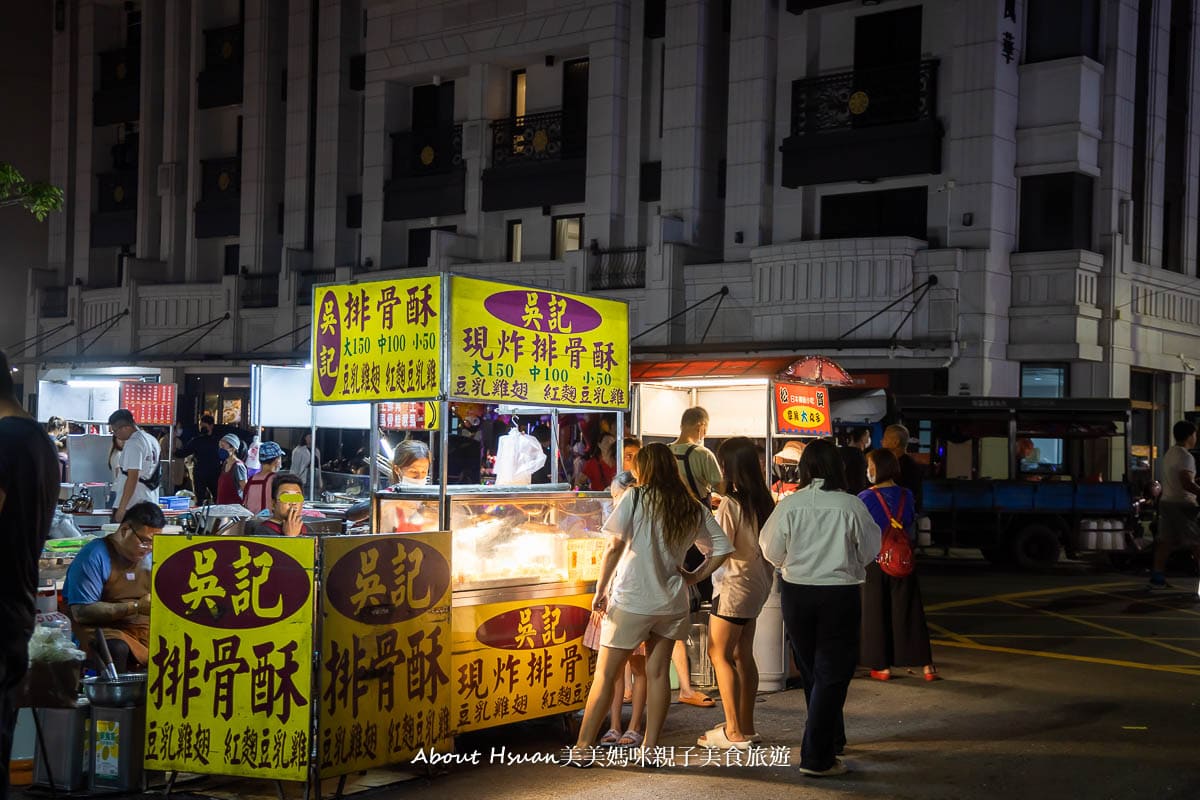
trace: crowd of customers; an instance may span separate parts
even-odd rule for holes
[[[651,748],[658,744],[670,699],[670,665],[674,654],[682,702],[711,706],[712,700],[688,686],[686,641],[699,595],[712,601],[708,621],[708,655],[713,665],[724,720],[699,735],[699,746],[744,750],[764,740],[753,719],[759,675],[753,654],[756,622],[778,578],[784,625],[808,709],[801,747],[800,772],[818,778],[848,771],[841,755],[848,743],[843,710],[849,686],[859,666],[876,680],[890,680],[893,668],[921,669],[925,680],[937,680],[918,580],[911,564],[921,469],[907,452],[909,432],[897,424],[884,430],[880,449],[872,450],[869,429],[855,430],[840,449],[831,439],[792,444],[774,464],[791,464],[789,478],[769,489],[762,450],[746,437],[728,438],[714,453],[703,446],[709,417],[701,407],[683,413],[680,437],[669,445],[624,441],[619,470],[615,466],[615,439],[604,462],[614,466],[610,489],[616,502],[603,531],[609,535],[593,604],[593,620],[599,620],[597,667],[576,746],[610,745]],[[622,722],[622,701],[633,702],[628,726]],[[776,504],[779,486],[788,487]]]

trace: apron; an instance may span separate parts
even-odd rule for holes
[[[151,593],[151,570],[144,559],[135,565],[125,568],[119,565],[123,560],[106,537],[105,544],[108,549],[112,566],[101,595],[103,601],[116,603],[137,601]],[[150,618],[146,615],[135,615],[104,626],[102,630],[106,639],[121,639],[129,646],[131,655],[141,665],[148,664],[148,645],[150,629]],[[95,628],[76,625],[77,638],[89,653],[93,647]]]
[[[227,470],[222,470],[218,479],[217,488],[217,495],[216,502],[220,505],[236,505],[241,504],[242,498],[238,492],[236,481],[237,466],[235,465]]]
[[[257,514],[269,508],[271,503],[270,496],[275,473],[259,472],[248,480],[245,487],[243,505],[253,513]]]

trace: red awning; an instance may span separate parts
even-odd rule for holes
[[[795,356],[782,357],[652,362],[633,362],[631,381],[642,382],[668,381],[674,379],[717,378],[771,378],[796,360]]]

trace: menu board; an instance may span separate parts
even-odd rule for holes
[[[175,421],[176,403],[176,384],[131,382],[121,382],[120,391],[120,408],[129,409],[138,425],[173,425]]]
[[[826,388],[799,384],[776,383],[773,388],[774,393],[777,433],[811,437],[827,437],[832,435],[832,419],[829,413],[829,406]]]
[[[625,302],[456,276],[450,283],[451,324],[449,393],[455,399],[491,403],[516,403],[584,409],[627,410],[630,386],[628,307]]]

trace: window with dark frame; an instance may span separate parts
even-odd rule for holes
[[[1035,63],[1073,57],[1084,56],[1100,62],[1100,39],[1099,35],[1100,5],[1098,0],[1028,0],[1026,7],[1026,36],[1024,44],[1025,63]]]
[[[1056,173],[1023,177],[1020,186],[1019,251],[1026,252],[1092,249],[1093,177],[1077,173]]]
[[[1020,396],[1024,398],[1064,398],[1069,396],[1069,365],[1062,363],[1022,363],[1020,375]],[[1061,438],[1040,438],[1031,438],[1033,452],[1026,455],[1018,466],[1020,472],[1027,474],[1036,473],[1057,473],[1063,469],[1065,462],[1065,441]]]
[[[523,228],[522,220],[516,219],[507,221],[507,233],[506,260],[511,263],[518,263],[522,261],[522,250]]]
[[[512,71],[510,81],[510,117],[514,118],[526,116],[527,111],[526,101],[527,95],[527,73],[525,69]]]
[[[565,215],[552,217],[552,233],[551,252],[554,260],[562,260],[567,253],[581,248],[583,237],[583,215]]]

